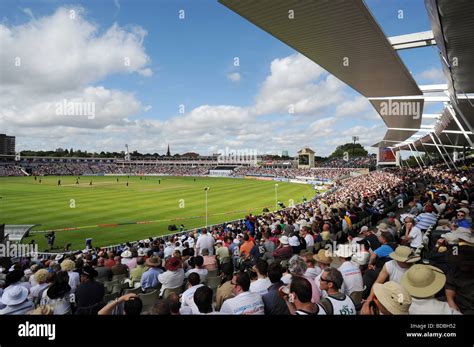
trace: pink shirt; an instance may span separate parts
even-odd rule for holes
[[[204,260],[203,267],[209,271],[217,270],[217,261],[215,257],[216,256],[203,256]]]

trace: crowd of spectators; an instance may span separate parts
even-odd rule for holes
[[[243,167],[243,166],[235,169],[232,176],[236,177],[245,176],[255,176],[278,177],[283,177],[293,179],[300,177],[306,177],[315,179],[336,180],[342,177],[347,176],[354,170],[342,168],[315,168],[311,169],[303,168],[274,168],[252,167]]]
[[[29,312],[40,314],[265,314],[325,315],[432,314],[474,314],[474,237],[472,230],[474,191],[471,171],[455,172],[441,168],[422,169],[398,169],[373,172],[363,176],[342,180],[332,194],[289,208],[256,216],[248,215],[241,221],[123,244],[113,249],[91,249],[39,259],[22,259],[1,270],[0,314],[21,314]]]
[[[13,176],[25,176],[25,174],[18,166],[14,165],[0,165],[0,177]]]
[[[323,162],[317,163],[316,162],[316,166],[334,168],[375,168],[376,164],[376,157],[372,155],[361,157],[348,157],[347,159],[343,158],[335,158],[329,159]]]

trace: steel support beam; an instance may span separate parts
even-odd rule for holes
[[[441,156],[443,160],[449,169],[451,168],[447,161],[446,160],[437,143],[434,138],[432,133],[429,134],[432,140]]]

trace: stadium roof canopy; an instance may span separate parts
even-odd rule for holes
[[[373,146],[396,147],[406,149],[406,144],[411,143],[416,139],[425,138],[427,147],[435,126],[440,132],[440,144],[457,146],[465,143],[471,145],[467,131],[472,131],[474,116],[470,101],[460,102],[459,93],[474,93],[474,87],[474,13],[474,0],[424,0],[433,30],[387,38],[362,0],[344,1],[257,0],[218,0],[224,5],[310,59],[369,99],[387,126],[387,132],[383,140]],[[444,66],[444,72],[448,81],[447,85],[418,86],[395,50],[420,47],[437,44]],[[426,101],[445,102],[448,107],[443,113],[454,111],[455,116],[450,123],[460,134],[441,131],[440,121],[442,115],[423,115],[423,108]],[[424,129],[421,123],[423,118],[437,119],[437,124]],[[404,113],[386,112],[393,103],[403,107]],[[464,120],[464,130],[458,127],[459,119]],[[437,97],[428,95],[437,92]],[[436,149],[435,143],[431,143],[432,147]]]

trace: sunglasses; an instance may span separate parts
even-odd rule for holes
[[[320,280],[322,282],[328,282],[335,283],[332,281],[328,280],[321,277]]]

